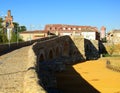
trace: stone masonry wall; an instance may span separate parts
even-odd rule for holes
[[[15,43],[11,43],[10,45],[8,44],[0,44],[0,55],[1,55],[10,51],[23,47],[30,45],[34,44],[33,43],[42,41],[52,38],[56,37],[55,36],[53,37],[48,37],[35,40],[23,42]]]
[[[85,53],[86,59],[90,60],[91,59],[95,59],[99,58],[99,41],[97,40],[88,40],[86,38],[84,43],[85,45]]]
[[[70,44],[70,48],[71,46],[70,50],[70,54],[73,61],[82,61],[86,60],[85,51],[84,42],[84,38],[78,37],[71,37]]]
[[[105,49],[100,51],[107,51],[105,52],[111,55],[120,55],[120,42],[119,44],[109,43],[103,43],[103,46],[100,47],[105,47],[104,48]],[[100,48],[102,49],[104,49],[102,48]]]
[[[71,57],[74,58],[75,61],[83,61],[87,59],[90,60],[91,59],[95,59],[99,58],[99,41],[97,40],[88,40],[81,37],[71,37],[71,43],[72,41],[71,46],[71,48],[70,53],[71,51]]]
[[[38,76],[36,72],[36,67],[37,63],[35,54],[32,48],[34,44],[30,47],[28,54],[28,61],[27,68],[28,70],[25,75],[24,80],[24,93],[48,93],[42,88],[44,87],[40,86],[38,82],[40,82],[40,79],[38,79]]]

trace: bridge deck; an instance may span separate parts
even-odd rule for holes
[[[23,93],[23,85],[24,75],[26,71],[27,58],[26,58],[28,54],[29,46],[19,49],[16,50],[7,54],[0,56],[0,93]]]

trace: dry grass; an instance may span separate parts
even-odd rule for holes
[[[108,53],[108,54],[113,55],[120,55],[120,44],[114,44],[112,45],[108,45],[107,44],[106,49]]]

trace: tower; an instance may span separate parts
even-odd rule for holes
[[[7,29],[8,27],[13,29],[14,28],[13,21],[13,16],[11,16],[11,10],[8,10],[7,15],[5,18],[5,23],[7,25],[5,25]]]
[[[13,16],[11,16],[11,10],[8,10],[7,15],[8,16],[5,16],[4,24],[4,28],[7,30],[4,31],[7,35],[8,40],[10,41],[11,40],[12,32],[14,28],[13,21]]]
[[[103,39],[106,37],[106,29],[103,25],[100,30],[100,38]]]

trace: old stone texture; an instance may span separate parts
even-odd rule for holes
[[[97,40],[88,40],[81,37],[71,37],[72,41],[71,39],[71,47],[70,51],[71,53],[71,57],[76,61],[83,61],[87,59],[95,59],[99,58],[99,41]]]
[[[40,86],[39,87],[36,71],[35,69],[31,69],[31,67],[34,67],[35,68],[36,59],[33,58],[35,58],[33,54],[32,49],[29,45],[28,47],[25,47],[14,51],[0,57],[0,93],[46,93],[44,89]]]
[[[120,55],[120,43],[116,44],[112,43],[104,43],[100,44],[100,50],[102,53],[108,53],[110,55]],[[102,51],[103,51],[104,52],[102,52]]]
[[[27,55],[28,59],[27,57],[28,61],[26,66],[27,70],[27,71],[24,77],[24,83],[23,81],[24,85],[24,89],[23,93],[46,93],[44,89],[39,85],[40,80],[38,78],[36,71],[37,68],[36,67],[37,63],[35,62],[37,62],[35,54],[32,48],[34,46],[30,46],[28,53],[28,57]]]
[[[84,38],[78,37],[71,37],[70,43],[71,41],[70,45],[71,49],[70,47],[70,52],[71,56],[70,54],[71,57],[74,62],[79,61],[84,61],[86,59],[85,54],[85,44],[84,46],[85,42],[84,44]]]
[[[65,64],[71,64],[78,61],[85,61],[86,59],[86,57],[90,59],[99,57],[98,56],[98,41],[94,41],[86,40],[85,39],[80,37],[76,37],[62,36],[63,37],[58,37],[41,40],[37,42],[30,46],[19,49],[16,50],[0,57],[0,92],[7,93],[46,93],[46,91],[43,87],[42,84],[41,77],[38,78],[39,74],[38,76],[37,74],[41,73],[40,66],[40,62],[48,62],[51,64],[55,64],[53,65],[47,65],[50,66],[52,68],[57,68],[58,71],[61,71],[65,69]],[[48,78],[46,77],[48,74],[45,75],[46,80],[48,80],[47,85],[50,86],[54,86],[55,81],[54,77],[52,77]],[[54,80],[52,82],[50,81],[49,83],[49,79],[52,80],[50,79]],[[42,57],[42,61],[41,59]]]
[[[5,93],[23,93],[23,88],[24,76],[26,72],[26,67],[28,60],[26,57],[28,56],[28,53],[29,47],[26,47],[19,49],[5,55],[1,56],[0,57],[0,63],[1,61],[0,68],[0,92]]]
[[[88,40],[86,38],[84,43],[85,45],[85,53],[86,59],[90,60],[91,59],[95,59],[99,58],[99,41],[97,40]]]

